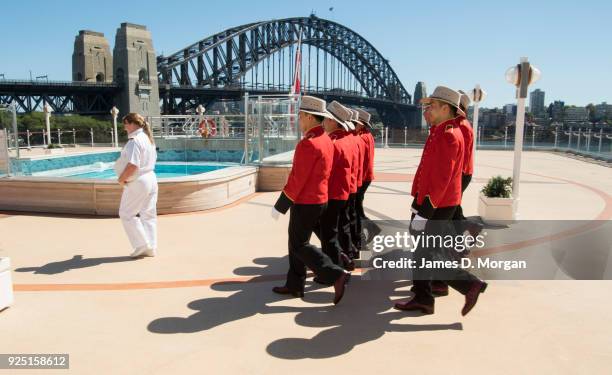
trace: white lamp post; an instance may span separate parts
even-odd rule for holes
[[[118,134],[117,123],[117,119],[119,112],[119,110],[114,106],[113,106],[110,112],[112,116],[113,120],[113,132],[112,136],[113,140],[113,145],[114,147],[118,147]]]
[[[485,91],[481,89],[479,84],[476,84],[475,88],[468,95],[470,99],[473,103],[474,108],[473,113],[473,124],[472,122],[474,138],[473,147],[473,153],[472,151],[475,166],[476,162],[476,150],[479,136],[478,129],[479,107],[479,103],[485,99],[487,95]]]
[[[196,112],[198,116],[198,126],[202,123],[204,114],[205,112],[205,107],[200,104],[196,107]],[[208,124],[206,124],[206,130],[208,133]]]
[[[43,112],[44,112],[46,128],[47,142],[48,145],[51,145],[51,137],[50,120],[51,112],[53,112],[53,110],[49,104],[45,103],[43,107]]]
[[[529,63],[527,57],[522,57],[519,64],[507,70],[505,79],[516,87],[517,108],[514,153],[514,157],[512,194],[518,207],[521,161],[523,142],[524,125],[525,113],[525,101],[528,91],[528,86],[538,80],[541,74],[540,71]]]

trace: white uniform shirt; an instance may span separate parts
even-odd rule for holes
[[[122,150],[120,157],[115,164],[115,171],[118,177],[122,173],[128,163],[132,164],[138,167],[138,171],[128,181],[132,181],[141,176],[149,172],[154,171],[157,155],[155,145],[151,143],[148,137],[144,132],[143,129],[138,129],[128,135],[128,141]]]

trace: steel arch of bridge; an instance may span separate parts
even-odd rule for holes
[[[300,30],[302,30],[302,41],[304,45],[311,45],[333,56],[345,66],[359,83],[369,98],[405,105],[411,104],[412,99],[387,61],[368,41],[347,27],[331,21],[311,16],[252,23],[228,29],[201,40],[169,56],[158,56],[158,70],[160,86],[177,84],[184,89],[189,87],[204,89],[241,89],[240,82],[247,72],[269,56],[287,47],[297,44]]]

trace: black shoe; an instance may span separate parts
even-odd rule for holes
[[[283,287],[273,287],[272,291],[275,293],[285,295],[292,295],[293,297],[300,298],[304,297],[304,292],[302,291],[294,291],[285,286],[281,286]]]
[[[484,293],[486,289],[488,284],[483,281],[478,280],[473,282],[469,290],[465,296],[465,302],[464,306],[461,311],[463,316],[467,315],[476,304],[480,293]]]
[[[394,308],[398,310],[405,311],[419,311],[426,315],[434,314],[434,305],[429,305],[423,304],[416,302],[414,299],[407,302],[401,302],[395,303]]]

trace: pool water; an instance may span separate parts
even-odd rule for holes
[[[156,164],[155,168],[155,172],[158,178],[166,178],[181,177],[209,172],[229,167],[228,166],[218,165],[200,165],[180,164],[174,165]],[[116,179],[117,177],[113,169],[111,168],[102,170],[68,175],[64,177],[75,178],[108,179]]]

